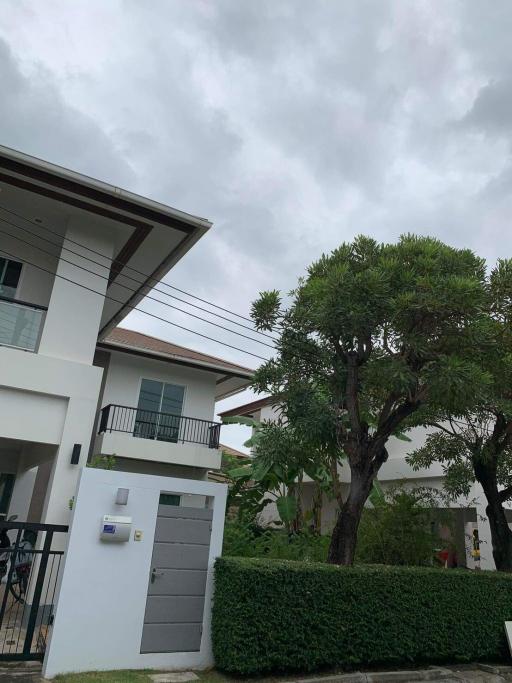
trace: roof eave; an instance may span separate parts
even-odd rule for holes
[[[251,380],[253,376],[252,372],[235,369],[230,369],[225,366],[194,359],[188,359],[182,356],[167,354],[130,345],[117,343],[110,341],[102,341],[97,344],[102,348],[108,347],[112,350],[131,353],[148,357],[153,357],[157,360],[162,360],[168,362],[172,362],[209,371],[213,371],[219,374]]]
[[[28,155],[22,152],[0,145],[0,156],[30,167],[55,177],[67,180],[79,186],[96,190],[110,196],[123,199],[129,204],[147,209],[166,217],[170,217],[194,227],[198,227],[208,230],[213,225],[210,221],[204,218],[192,215],[121,188],[79,173],[36,157]],[[47,181],[40,181],[51,185],[51,178]]]

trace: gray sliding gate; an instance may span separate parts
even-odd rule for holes
[[[213,510],[204,508],[185,507],[169,505],[159,505],[141,646],[141,653],[174,652],[191,652],[200,650],[204,603]]]

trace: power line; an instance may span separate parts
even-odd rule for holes
[[[125,268],[145,278],[146,282],[141,282],[132,278],[136,282],[140,285],[152,282],[157,283],[186,295],[208,305],[223,311],[248,322],[253,323],[251,319],[207,300],[197,296],[170,284],[160,281],[145,273],[116,259],[112,259],[112,262],[121,264]],[[0,209],[38,228],[40,228],[62,239],[61,234],[14,211],[0,204]],[[100,252],[69,238],[66,238],[68,242],[72,243],[91,252],[104,258],[104,255]],[[272,336],[254,329],[254,332],[275,340]],[[129,278],[130,277],[122,273],[123,277]],[[235,321],[229,321],[235,324],[240,324]],[[213,315],[220,315],[213,312],[210,313]],[[190,305],[194,306],[194,304],[187,302]],[[22,227],[17,225],[13,224],[16,227]],[[166,293],[168,296],[172,296]]]
[[[275,349],[272,345],[221,325],[178,307],[147,294],[145,298],[161,304],[223,330],[239,336],[272,349]],[[15,235],[0,229],[0,233],[4,234],[44,253],[59,261],[60,260],[95,276],[108,281],[110,277],[101,275],[93,270],[77,264],[57,254],[55,254]],[[118,285],[126,289],[133,294],[138,291],[123,284],[118,283]],[[97,265],[108,270],[108,266],[94,262]],[[0,218],[0,222],[6,222],[13,225],[4,219]],[[70,252],[80,257],[82,255],[72,251]],[[39,237],[35,235],[38,239],[44,239]]]
[[[275,347],[262,341],[235,331],[191,313],[152,296],[148,294],[144,297],[173,309],[219,328],[226,331],[237,335],[254,342],[258,343],[276,351]],[[54,242],[15,223],[4,218],[0,217],[0,221],[12,227],[23,231],[38,239],[51,245],[65,250],[83,259],[101,267],[107,270],[108,266],[66,247],[60,243]],[[0,232],[10,237],[37,249],[53,258],[60,259],[69,264],[103,279],[110,279],[106,276],[99,275],[96,271],[88,269],[58,255],[48,251],[26,240],[24,240],[18,236],[0,229]],[[220,317],[236,325],[240,325],[237,321],[230,320],[211,311],[208,311],[189,302],[187,302],[174,296],[160,290],[154,288],[157,292],[161,293],[165,296],[181,301],[187,305],[190,305],[200,309],[213,316]],[[62,235],[57,232],[33,222],[29,219],[25,218],[18,214],[14,214],[36,227],[42,227],[46,230],[62,239]],[[80,243],[73,240],[67,240],[81,247],[99,255],[103,258],[106,257],[100,252],[96,251]],[[271,336],[241,325],[243,327],[255,333],[260,334],[277,342],[278,340]],[[122,287],[133,293],[137,291],[119,282],[117,284]],[[123,273],[122,276],[132,280],[138,284],[144,284],[139,281]],[[251,354],[263,360],[269,360],[255,354]],[[0,205],[0,209],[3,208],[10,213],[15,213]],[[134,309],[139,310],[149,315],[149,313],[140,309]],[[302,355],[304,355],[304,350],[301,348]],[[118,262],[115,258],[112,262]],[[193,333],[197,333],[193,330],[189,330]],[[111,297],[110,297],[113,301],[117,301]]]
[[[155,286],[150,286],[153,290],[165,296],[202,311],[208,314],[221,319],[257,334],[268,338],[275,342],[276,340],[273,336],[260,331],[214,312],[209,310],[164,291]],[[61,243],[53,241],[29,230],[4,218],[0,218],[0,221],[15,228],[23,231],[38,239],[76,255],[83,259],[107,269],[104,264],[88,257],[73,250]],[[120,276],[134,282],[138,285],[146,285],[143,282],[123,272],[119,272]],[[82,244],[73,240],[67,240],[83,248],[98,254],[105,258],[100,252],[97,252]],[[62,237],[58,233],[44,226],[33,223],[37,227],[41,227],[52,234]],[[112,259],[112,263],[122,263],[116,259]],[[119,286],[128,287],[118,282]],[[162,285],[171,286],[161,281]],[[31,223],[30,219],[23,219]],[[130,265],[126,267],[131,269]],[[215,306],[212,302],[210,305]],[[161,282],[156,280],[154,282]]]
[[[191,313],[146,294],[146,298],[150,299],[167,306],[173,309],[229,332],[245,338],[251,341],[259,343],[272,349],[276,350],[274,346],[265,343],[258,340],[235,331]],[[101,267],[107,269],[107,266],[84,255],[76,252],[61,244],[53,242],[45,237],[32,232],[23,227],[4,218],[0,218],[1,221],[13,227],[24,231],[40,240],[45,241],[53,245],[66,250],[80,257],[81,258]],[[256,334],[259,334],[270,339],[275,342],[280,341],[271,335],[247,327],[235,321],[223,317],[218,314],[199,307],[195,304],[185,301],[167,293],[152,287],[156,291],[164,295],[199,309],[213,316],[219,317],[231,323],[245,328]],[[41,228],[51,234],[56,236],[62,241],[62,236],[60,233],[34,221],[5,207],[4,205],[0,204],[1,209],[23,220],[37,228]],[[210,302],[164,282],[161,282],[161,284],[167,287],[183,293],[190,297],[195,298],[207,304],[229,313],[242,319],[247,320],[252,323],[250,319]],[[111,263],[119,263],[124,267],[146,278],[148,282],[153,282],[160,283],[158,280],[114,258]],[[67,241],[100,256],[104,259],[104,254],[90,247],[70,238],[66,238]],[[70,261],[62,259],[74,266],[91,273],[99,277],[104,277],[99,275],[94,271],[89,270]],[[121,276],[130,279],[140,285],[146,285],[146,283],[141,282],[134,278],[121,272]],[[297,347],[300,355],[307,357],[309,352],[304,353],[304,349]],[[127,289],[132,292],[136,291],[118,282],[118,285]],[[25,242],[46,253],[41,247]],[[5,233],[16,239],[23,241],[18,237],[9,233]],[[49,253],[52,257],[60,258],[54,254]],[[149,313],[140,309],[135,309],[143,312],[149,315]],[[259,359],[267,360],[260,356],[256,355]],[[111,297],[112,301],[117,301]],[[192,330],[189,331],[198,334]],[[311,358],[315,357],[311,354]]]
[[[252,352],[240,348],[191,329],[173,322],[167,319],[121,301],[64,276],[56,273],[27,259],[11,253],[2,248],[2,252],[14,259],[19,260],[23,263],[30,265],[53,276],[57,277],[99,296],[106,300],[109,300],[122,305],[132,310],[139,312],[183,330],[232,349],[257,358],[266,362],[270,360]]]

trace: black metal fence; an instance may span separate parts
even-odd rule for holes
[[[194,443],[204,445],[215,449],[219,447],[220,432],[221,424],[196,418],[129,407],[125,406],[109,404],[101,410],[99,433],[110,432],[120,432],[129,433],[136,437],[176,443]]]
[[[64,533],[68,531],[67,526],[8,521],[0,521],[0,660],[43,660],[45,651],[48,631],[53,621],[53,612],[63,552],[52,549],[54,533]]]

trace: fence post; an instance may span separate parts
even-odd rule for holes
[[[37,578],[26,633],[23,652],[26,655],[30,654],[32,645],[36,622],[39,610],[41,597],[46,573],[53,535],[53,531],[47,531],[43,547],[41,559],[38,570]]]

